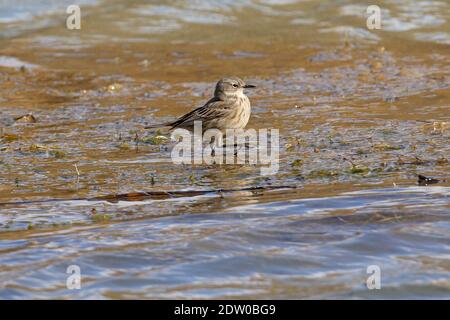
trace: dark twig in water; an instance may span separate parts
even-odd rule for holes
[[[440,182],[442,181],[437,179],[426,177],[424,176],[419,174],[418,177],[418,184],[421,186],[426,186],[431,184],[435,184]]]

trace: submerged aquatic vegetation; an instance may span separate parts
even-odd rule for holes
[[[291,163],[292,168],[293,167],[299,167],[303,165],[303,160],[299,159],[297,159],[295,160]]]
[[[334,177],[339,175],[339,172],[338,172],[334,170],[320,169],[321,170],[317,170],[310,172],[307,176],[307,178],[311,179],[318,178],[324,178]]]
[[[352,166],[352,168],[348,171],[352,174],[358,174],[365,175],[369,173],[370,171],[371,170],[367,167],[364,167]]]
[[[194,174],[190,174],[189,177],[188,177],[191,184],[195,184],[197,183],[197,179],[196,179]]]
[[[64,151],[60,150],[60,147],[42,145],[40,144],[31,144],[28,149],[29,152],[34,153],[43,153],[47,154],[56,158],[62,158],[66,155]]]
[[[99,222],[104,222],[109,221],[113,218],[111,217],[113,216],[106,214],[95,213],[90,216],[92,220],[93,221],[98,223]]]
[[[375,152],[386,151],[399,150],[402,148],[398,146],[394,146],[387,143],[379,143],[381,144],[376,144],[372,146],[372,148]]]
[[[169,139],[169,138],[165,136],[156,134],[155,135],[143,137],[138,140],[143,143],[147,143],[153,145],[161,145],[170,140]]]

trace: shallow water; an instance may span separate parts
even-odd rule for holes
[[[12,6],[8,0],[0,3],[0,297],[3,298],[450,298],[449,154],[450,86],[450,4],[444,1],[381,1],[383,30],[367,31],[365,9],[355,1],[160,1],[155,5],[142,1],[81,1],[82,27],[79,31],[65,29],[65,2],[21,0],[21,6]],[[254,109],[248,128],[280,128],[280,170],[273,176],[261,176],[258,165],[214,165],[176,166],[170,161],[171,144],[142,129],[146,125],[170,120],[209,99],[215,81],[226,75],[237,75],[258,87],[249,94]],[[82,290],[66,289],[67,266],[79,265],[82,273]],[[115,195],[142,191],[190,191],[175,197],[123,197],[118,200]],[[381,268],[381,290],[366,289],[367,267],[374,264]],[[441,180],[436,185],[417,186],[417,173]],[[31,112],[37,122],[16,119]]]

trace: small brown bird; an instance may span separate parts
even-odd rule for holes
[[[146,129],[151,128],[170,127],[170,130],[177,128],[181,128],[193,131],[194,127],[194,121],[201,121],[203,132],[209,129],[217,129],[225,133],[226,129],[244,129],[248,122],[251,114],[251,107],[249,99],[244,93],[244,88],[253,88],[256,86],[247,84],[238,77],[222,78],[216,85],[214,93],[214,97],[209,100],[205,105],[195,109],[174,121],[156,125],[147,126]]]

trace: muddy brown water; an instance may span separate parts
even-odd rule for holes
[[[365,8],[356,1],[179,1],[83,1],[81,30],[65,29],[65,3],[23,1],[23,6],[1,5],[0,34],[0,298],[357,298],[450,298],[449,146],[450,96],[450,3],[443,1],[381,1],[383,29],[367,30]],[[280,166],[277,174],[261,177],[258,165],[174,165],[170,159],[171,143],[155,137],[155,132],[143,130],[143,126],[173,119],[210,98],[216,80],[234,74],[258,87],[248,93],[253,106],[249,127],[280,129]],[[382,273],[380,291],[366,288],[367,266],[378,265]],[[82,277],[81,290],[66,289],[69,265],[80,266]],[[140,197],[139,192],[181,192],[181,197]],[[437,184],[418,186],[417,174],[439,179]],[[31,112],[35,118],[17,119]]]

